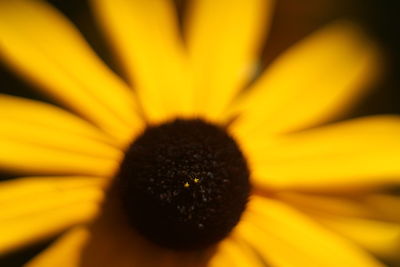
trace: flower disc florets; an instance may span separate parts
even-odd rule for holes
[[[124,209],[130,224],[136,228],[139,232],[152,241],[165,247],[176,249],[195,249],[204,248],[216,243],[226,237],[237,223],[246,205],[250,189],[248,168],[244,157],[235,141],[229,136],[223,128],[205,122],[201,120],[177,120],[156,126],[150,126],[133,143],[128,150],[121,166],[117,181]]]

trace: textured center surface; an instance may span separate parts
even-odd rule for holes
[[[176,120],[158,126],[148,127],[144,133],[135,140],[129,149],[121,166],[117,181],[124,209],[129,221],[139,232],[152,241],[165,247],[176,249],[194,249],[205,248],[217,242],[226,237],[239,220],[247,201],[250,189],[248,168],[245,160],[235,141],[220,127],[198,120]]]

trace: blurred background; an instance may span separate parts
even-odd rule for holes
[[[345,18],[353,20],[363,27],[366,31],[379,45],[384,53],[386,69],[382,77],[373,87],[369,95],[347,115],[349,118],[373,114],[391,113],[400,114],[400,0],[304,0],[277,0],[271,31],[262,54],[265,68],[272,62],[274,58],[287,48],[313,31],[326,24],[338,18]],[[122,74],[115,64],[103,39],[95,25],[86,0],[48,0],[58,8],[74,22],[103,60],[117,73]],[[35,93],[31,86],[18,79],[14,74],[10,72],[0,63],[0,79],[1,83],[0,92],[48,101],[40,95]],[[0,257],[0,266],[9,267],[20,266],[48,245],[51,240],[23,250],[4,257]],[[179,12],[183,12],[187,0],[175,0]],[[0,179],[11,179],[10,175],[0,172]],[[387,263],[391,266],[400,266],[400,264]]]

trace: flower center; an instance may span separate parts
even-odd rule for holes
[[[175,249],[196,249],[205,248],[214,244],[226,237],[238,222],[245,208],[250,189],[248,168],[244,157],[235,141],[226,133],[224,129],[197,119],[193,120],[186,120],[178,119],[161,125],[148,127],[133,143],[128,150],[120,168],[117,183],[125,212],[130,224],[148,239],[162,246]]]

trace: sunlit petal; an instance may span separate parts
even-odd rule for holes
[[[0,119],[5,119],[19,121],[26,123],[41,125],[48,128],[85,137],[102,142],[117,145],[111,137],[102,132],[96,127],[71,113],[55,106],[42,102],[8,95],[0,94]]]
[[[300,209],[309,212],[342,216],[353,217],[383,219],[387,219],[386,215],[385,215],[364,201],[362,197],[356,197],[336,195],[334,196],[292,192],[280,192],[276,194],[279,199]]]
[[[291,132],[319,124],[345,112],[367,89],[367,84],[375,78],[379,66],[377,49],[355,26],[345,22],[339,22],[323,29],[313,34],[287,51],[274,62],[248,92],[233,107],[233,114],[240,115],[233,127],[234,131],[240,132],[240,137],[255,132],[265,135],[273,133]]]
[[[179,33],[175,11],[171,1],[167,0],[152,1],[134,0],[130,1],[122,0],[109,1],[105,0],[92,0],[93,6],[99,21],[103,26],[119,57],[131,82],[134,86],[146,116],[151,122],[156,122],[176,116],[186,116],[193,114],[193,90],[181,39]]]
[[[59,232],[72,225],[88,220],[95,214],[97,207],[103,196],[103,192],[102,188],[105,183],[105,178],[87,177],[29,177],[27,178],[20,178],[0,183],[0,207],[1,211],[0,220],[1,237],[0,242],[0,254],[4,253],[11,250],[51,236]]]
[[[370,251],[376,255],[386,258],[400,258],[399,254],[400,248],[400,226],[398,223],[394,223],[360,218],[317,215],[315,218],[324,225],[356,243],[367,250]]]
[[[242,223],[238,227],[238,231],[240,231],[242,236],[270,261],[273,266],[382,266],[380,263],[367,253],[355,245],[340,236],[321,226],[310,218],[281,202],[265,198],[253,197],[249,206],[249,211]],[[334,252],[334,260],[331,258]]]
[[[22,143],[9,138],[0,138],[0,170],[19,174],[34,175],[38,174],[41,175],[84,175],[105,177],[109,177],[113,175],[118,165],[119,159],[115,158],[113,159],[87,155],[66,151],[28,143]]]
[[[25,114],[25,117],[16,119],[15,116],[3,116],[6,114],[1,114],[0,117],[1,121],[0,126],[0,138],[7,139],[23,144],[29,144],[58,150],[67,152],[68,150],[70,152],[102,158],[117,160],[122,157],[122,151],[110,145],[94,139],[59,129],[57,127],[47,126],[29,119],[29,114]],[[34,113],[35,109],[30,112]],[[58,123],[63,124],[60,120]]]
[[[245,85],[253,75],[261,42],[267,35],[273,0],[250,0],[246,1],[236,0],[232,1],[226,0],[215,1],[211,0],[197,0],[192,1],[186,18],[188,49],[193,67],[196,89],[196,104],[201,115],[213,120],[220,119],[221,114],[234,97]]]
[[[393,258],[397,256],[400,248],[400,226],[399,221],[391,215],[398,213],[398,210],[393,209],[391,213],[384,212],[377,207],[365,200],[371,198],[370,194],[362,194],[358,196],[335,195],[333,196],[309,194],[305,193],[282,192],[277,194],[278,198],[302,210],[324,225],[358,244],[376,255],[388,258]]]
[[[10,66],[14,68],[24,77],[35,83],[39,89],[48,94],[64,105],[69,107],[107,132],[124,141],[129,138],[132,131],[129,125],[137,123],[138,119],[135,113],[135,107],[133,95],[126,85],[101,62],[72,24],[58,12],[46,3],[39,0],[30,1],[24,0],[0,1],[0,54]]]
[[[273,141],[266,139],[249,137],[243,140],[243,146],[249,157],[250,164],[253,168],[254,183],[261,187],[314,190],[346,190],[363,189],[400,183],[400,120],[399,116],[376,116],[356,119],[306,131],[300,133],[277,137]]]

